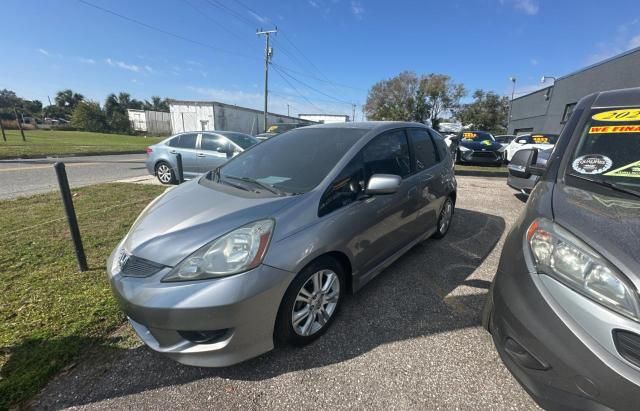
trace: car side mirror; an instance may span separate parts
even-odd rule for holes
[[[527,144],[527,139],[520,139],[516,140],[516,143],[521,144]]]
[[[392,194],[398,191],[401,181],[401,177],[397,175],[387,174],[375,174],[370,177],[366,187],[365,194],[370,195],[377,195]]]
[[[518,150],[514,155],[508,167],[508,173],[516,177],[527,179],[534,175],[540,176],[544,173],[545,169],[544,167],[536,166],[538,154],[538,149],[524,149],[522,150]]]

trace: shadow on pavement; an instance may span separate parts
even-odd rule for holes
[[[331,329],[317,341],[303,348],[281,347],[259,357],[234,366],[220,369],[188,367],[174,362],[144,347],[121,351],[108,361],[82,363],[73,373],[57,378],[47,387],[36,406],[49,409],[80,405],[168,386],[177,385],[212,377],[251,381],[269,379],[292,371],[322,367],[352,359],[388,343],[480,325],[480,315],[489,285],[488,281],[469,277],[481,266],[505,230],[505,221],[500,217],[464,209],[457,209],[449,234],[442,240],[428,240],[412,249],[356,294],[347,298]],[[487,263],[481,270],[491,271],[489,279],[496,267]]]

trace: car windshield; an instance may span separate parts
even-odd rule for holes
[[[493,135],[487,132],[475,131],[471,131],[473,132],[463,132],[461,137],[465,140],[470,141],[495,141]]]
[[[315,188],[358,139],[362,137],[368,130],[352,128],[302,128],[290,131],[264,141],[250,150],[240,155],[220,168],[219,176],[222,181],[226,179],[254,181],[264,185],[270,186],[282,192],[299,194],[304,193]],[[208,178],[213,179],[211,173]]]
[[[640,187],[640,120],[624,121],[624,117],[637,118],[640,113],[640,108],[631,108],[629,109],[607,110],[599,110],[592,112],[592,117],[585,127],[580,137],[580,141],[572,158],[569,173],[581,177],[590,177],[591,179],[611,183]],[[636,113],[636,115],[625,115],[625,113]]]
[[[260,142],[255,138],[251,136],[245,134],[239,133],[224,133],[223,135],[234,143],[239,146],[244,150]]]
[[[553,134],[534,134],[531,136],[531,140],[533,144],[554,144],[557,142],[558,136],[559,135]]]

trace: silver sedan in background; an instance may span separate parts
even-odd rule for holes
[[[146,166],[149,173],[156,176],[162,184],[176,184],[178,177],[176,154],[180,153],[182,158],[183,172],[184,179],[190,179],[207,172],[221,165],[234,156],[259,142],[255,137],[242,133],[226,131],[217,131],[213,132],[186,132],[175,135],[147,148]]]
[[[430,237],[442,238],[449,230],[456,199],[456,183],[450,154],[441,136],[419,123],[369,122],[322,125],[296,129],[266,140],[204,176],[166,191],[145,209],[107,261],[111,288],[138,335],[149,347],[185,364],[201,366],[227,366],[272,350],[275,341],[303,346],[318,337],[329,327],[346,295],[358,290],[417,243]]]

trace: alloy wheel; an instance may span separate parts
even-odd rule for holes
[[[300,336],[310,336],[318,332],[324,327],[335,312],[340,296],[340,281],[337,274],[330,270],[327,269],[318,271],[311,275],[298,292],[293,308],[291,316],[291,323],[294,330]]]
[[[442,209],[440,216],[438,230],[441,235],[446,233],[450,225],[453,213],[453,205],[451,200],[447,199]]]
[[[173,180],[172,172],[168,165],[164,164],[160,164],[157,168],[156,172],[157,176],[161,183],[168,184]]]

